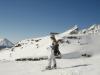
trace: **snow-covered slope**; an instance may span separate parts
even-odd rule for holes
[[[99,25],[94,26],[93,24],[93,26],[87,29],[86,28],[86,32],[85,34],[83,33],[78,33],[80,32],[78,27],[76,26],[67,31],[66,31],[63,33],[57,34],[56,37],[58,41],[59,39],[63,42],[60,43],[60,47],[59,48],[64,58],[80,58],[82,54],[88,53],[89,54],[95,55],[95,53],[99,53],[98,54],[100,53],[99,49],[100,49],[99,45],[100,43],[100,29]],[[6,59],[9,60],[9,59],[13,60],[21,58],[38,58],[45,57],[49,56],[50,52],[50,48],[49,47],[51,44],[50,36],[47,36],[38,38],[27,39],[20,41],[11,48],[12,49],[6,50],[0,53],[0,57],[1,61],[2,59]],[[92,31],[91,29],[92,27]]]
[[[0,38],[0,49],[5,48],[9,48],[15,45],[7,39],[5,38]]]
[[[46,65],[47,67],[48,61],[46,60],[41,61],[27,62],[29,61],[24,62],[20,62],[12,61],[8,62],[7,60],[13,60],[24,58],[38,58],[45,57],[49,56],[50,52],[50,47],[48,46],[52,44],[51,43],[50,36],[47,36],[38,38],[26,39],[19,42],[15,44],[12,48],[8,50],[4,50],[0,52],[0,60],[5,60],[7,61],[0,61],[0,74],[3,75],[34,75],[32,74],[41,75],[100,75],[100,40],[100,26],[98,25],[93,26],[84,30],[86,32],[78,31],[78,33],[75,32],[77,32],[77,28],[73,28],[63,33],[56,35],[57,40],[61,39],[59,50],[61,51],[62,55],[62,59],[56,59],[57,61],[57,69],[53,70],[51,70],[43,71],[45,67]],[[75,34],[69,34],[69,32],[73,32]]]

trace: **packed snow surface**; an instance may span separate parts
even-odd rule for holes
[[[50,54],[50,47],[51,43],[50,36],[48,36],[37,38],[26,39],[18,42],[11,48],[0,51],[0,74],[3,75],[34,75],[32,74],[39,75],[90,75],[100,75],[100,39],[100,25],[94,25],[90,27],[91,28],[81,30],[76,26],[70,29],[69,30],[59,34],[55,35],[57,40],[60,40],[59,47],[60,45],[59,50],[60,50],[62,54],[62,58],[60,59],[56,59],[57,61],[57,69],[51,70],[49,70],[43,71],[47,65],[48,64],[48,60],[32,61],[16,61],[14,60],[21,59],[26,59],[30,58],[34,59],[47,58]]]

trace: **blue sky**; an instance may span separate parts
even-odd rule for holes
[[[90,26],[92,24],[100,24],[100,0],[0,0],[0,37],[5,37],[14,42],[27,38],[37,37],[39,36],[43,36],[49,34],[49,32],[63,32],[74,25],[75,24],[77,24],[80,28],[84,28]]]

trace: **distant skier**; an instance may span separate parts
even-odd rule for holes
[[[46,68],[46,69],[50,69],[48,70],[55,68],[56,69],[57,68],[56,61],[56,56],[60,55],[61,57],[61,54],[59,50],[59,45],[57,41],[56,40],[55,36],[53,35],[50,37],[52,41],[51,50],[51,54],[49,59],[49,63],[47,67]],[[52,65],[52,61],[53,63],[53,68]]]

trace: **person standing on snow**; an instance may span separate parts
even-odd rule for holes
[[[56,69],[57,68],[56,61],[56,57],[57,55],[61,55],[60,51],[59,50],[59,45],[57,41],[56,40],[55,36],[53,35],[50,37],[52,42],[51,49],[51,54],[49,59],[49,63],[47,67],[45,68],[48,69],[52,69],[52,68]],[[52,61],[53,63],[53,68],[52,65]]]

